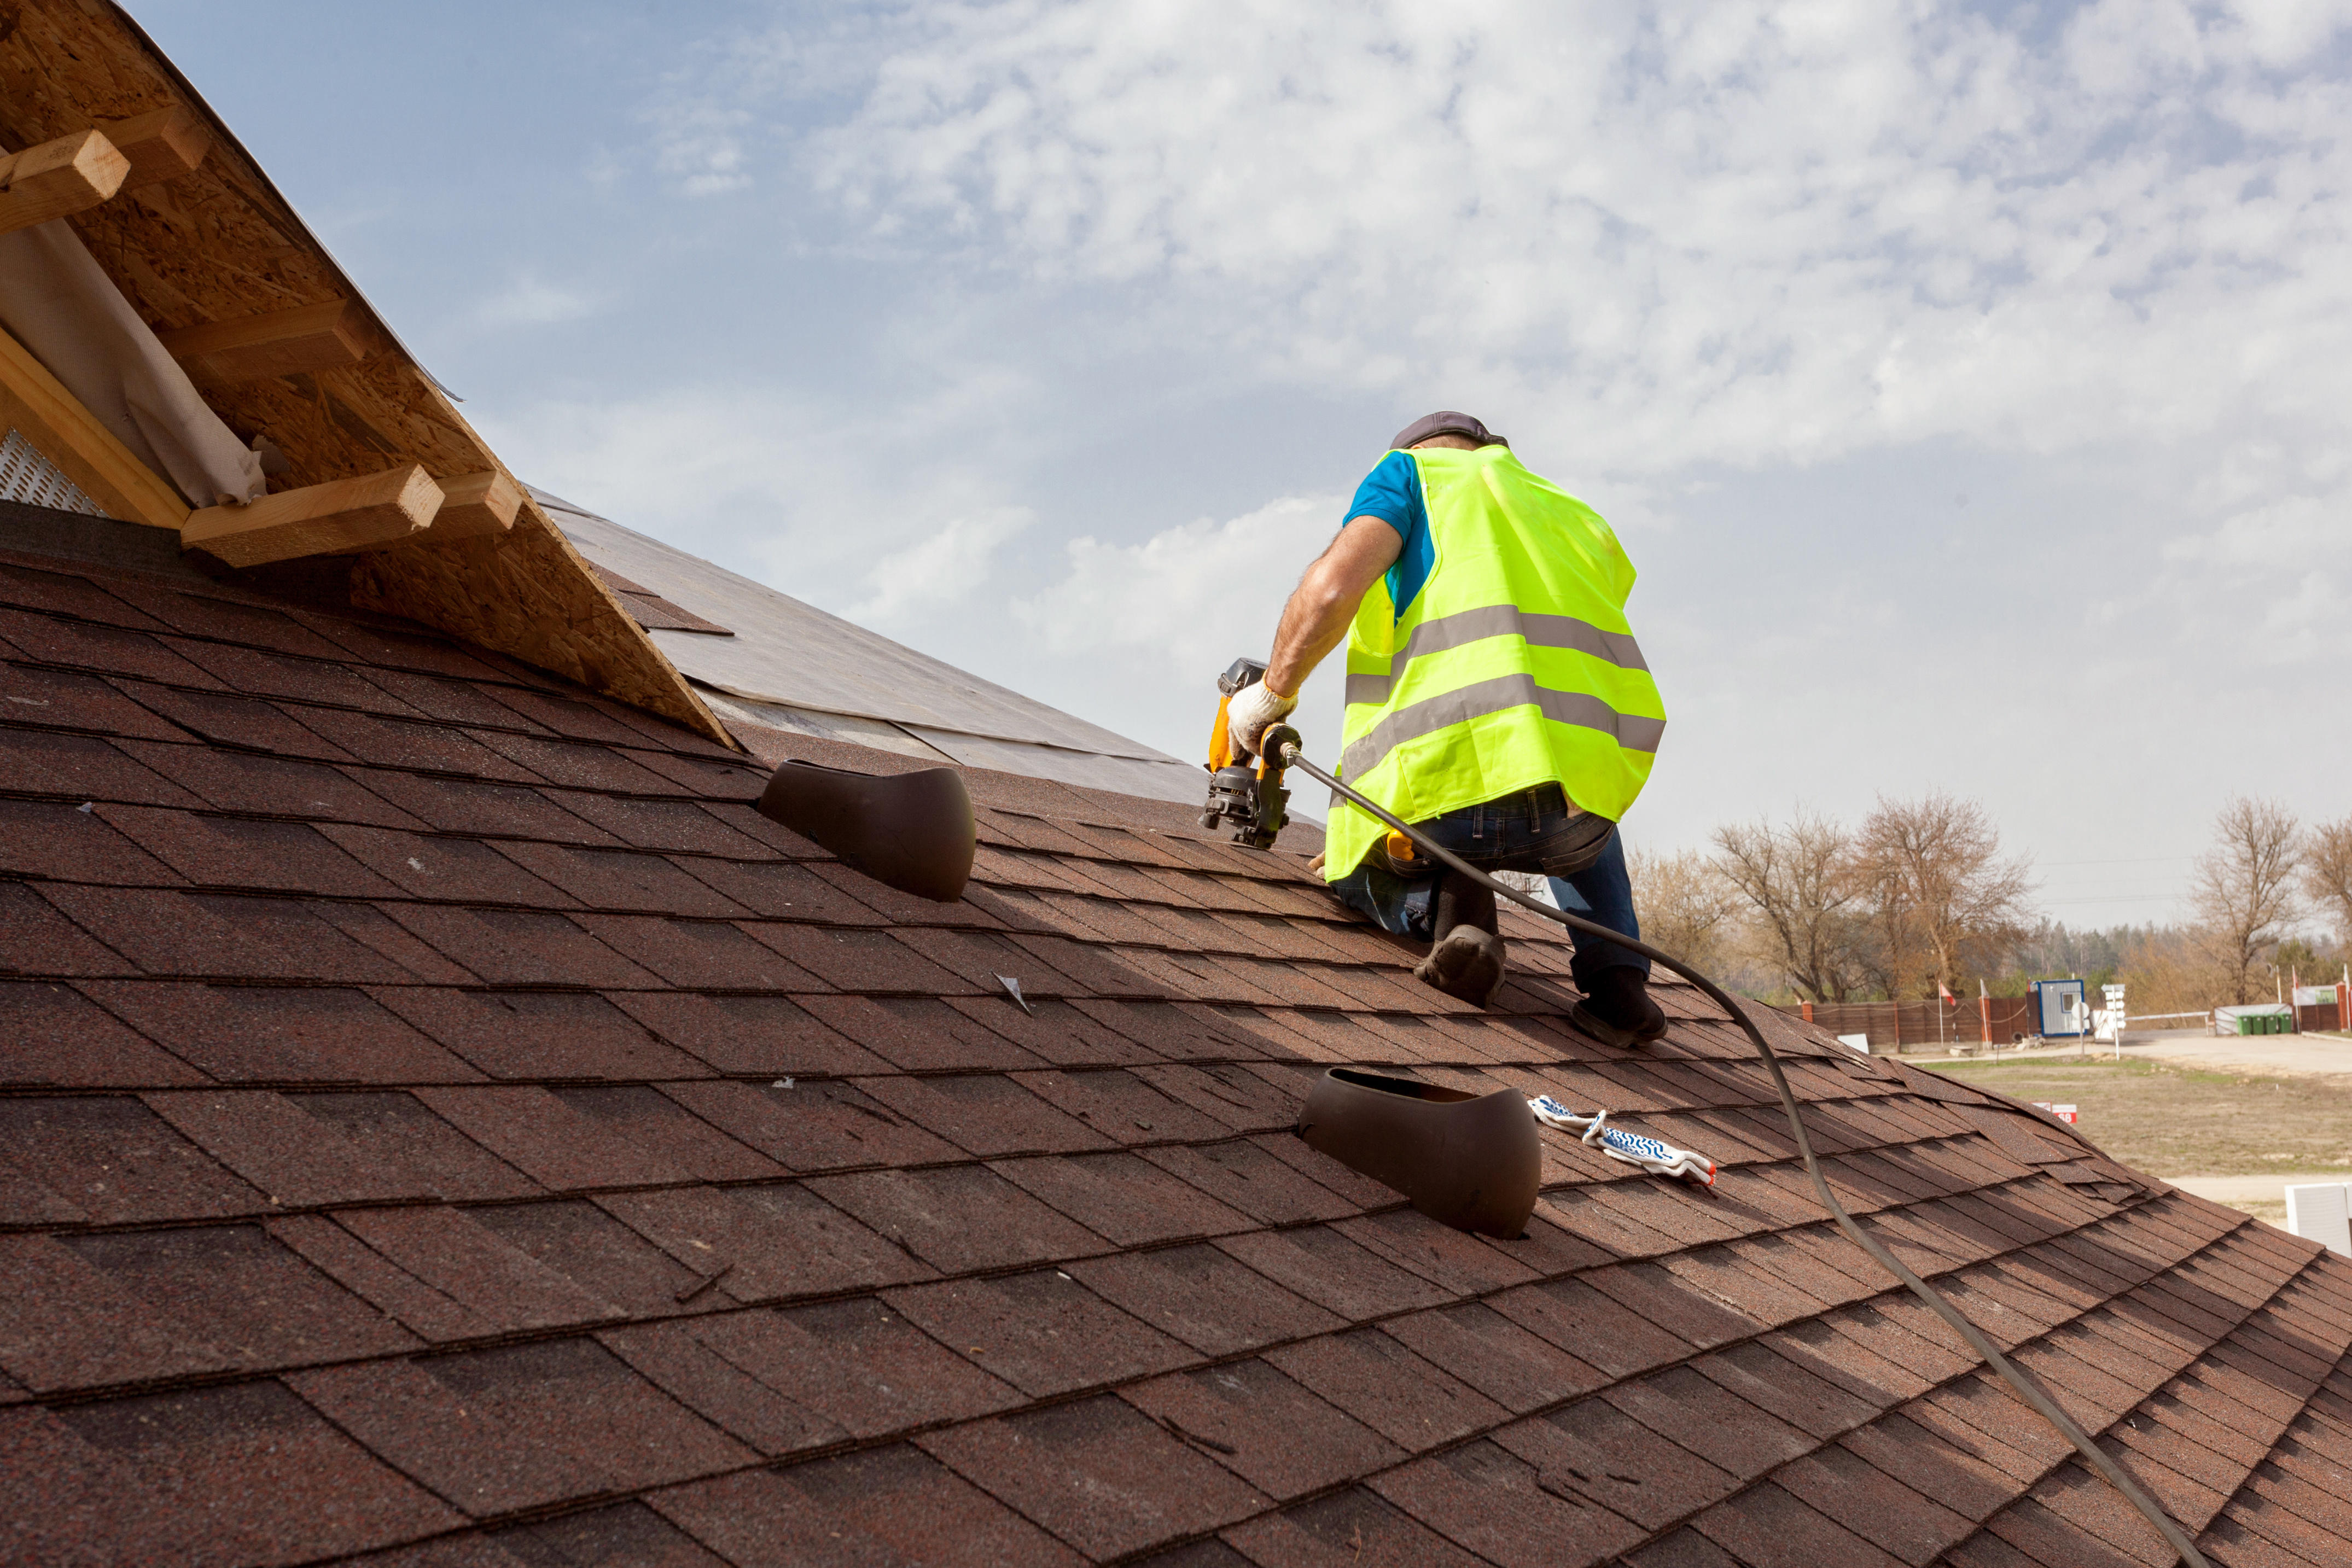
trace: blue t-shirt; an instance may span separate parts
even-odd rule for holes
[[[1403,544],[1399,557],[1385,577],[1394,616],[1399,619],[1422,590],[1434,565],[1433,547],[1417,465],[1408,452],[1391,450],[1361,482],[1342,522],[1367,516],[1380,518],[1396,529]]]

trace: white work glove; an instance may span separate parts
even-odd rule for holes
[[[1259,744],[1265,731],[1293,712],[1297,706],[1297,698],[1274,693],[1263,680],[1246,686],[1230,699],[1227,708],[1228,737],[1236,757],[1256,757],[1259,753]]]

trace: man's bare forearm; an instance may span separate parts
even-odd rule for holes
[[[1265,681],[1275,691],[1295,696],[1307,676],[1346,635],[1358,603],[1346,596],[1319,561],[1310,568],[1286,603],[1276,632]]]
[[[1321,557],[1309,566],[1286,605],[1276,632],[1265,681],[1271,691],[1294,697],[1319,663],[1345,638],[1365,592],[1395,561],[1402,543],[1392,527],[1375,517],[1352,518]]]

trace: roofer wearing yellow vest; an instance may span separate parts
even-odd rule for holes
[[[1475,866],[1547,874],[1557,904],[1633,937],[1640,936],[1616,824],[1645,783],[1665,724],[1660,696],[1622,612],[1635,573],[1609,526],[1588,507],[1521,465],[1505,440],[1468,415],[1443,411],[1409,425],[1360,487],[1340,534],[1305,574],[1284,610],[1265,678],[1232,698],[1228,728],[1235,749],[1254,756],[1265,729],[1294,710],[1304,680],[1345,635],[1348,644],[1341,778]],[[1491,890],[1433,863],[1361,810],[1334,799],[1323,871],[1335,894],[1394,933],[1433,940],[1417,977],[1453,996],[1485,1005],[1503,985],[1507,960]],[[1648,961],[1612,945],[1580,939],[1570,969],[1586,999],[1570,1015],[1577,1027],[1620,1047],[1659,1037],[1666,1020],[1647,994]]]

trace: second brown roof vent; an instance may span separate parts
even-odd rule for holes
[[[864,775],[791,759],[777,768],[756,807],[762,814],[808,837],[856,868],[891,887],[940,903],[958,900],[968,880],[976,851],[976,826],[969,795],[958,771],[945,767],[892,775]]]
[[[1419,1211],[1449,1226],[1505,1239],[1518,1239],[1533,1209],[1539,1186],[1541,1157],[1537,1129],[1524,1095],[1508,1089],[1480,1096],[1431,1083],[1345,1068],[1331,1069],[1309,1093],[1297,1127],[1307,1144],[1405,1195]]]

